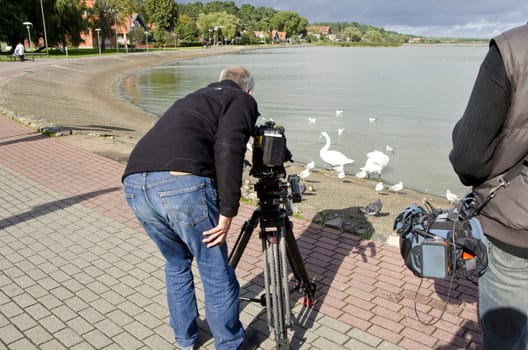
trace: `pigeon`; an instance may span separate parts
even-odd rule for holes
[[[316,118],[308,118],[308,123],[311,124],[315,124],[316,122]]]
[[[342,117],[344,112],[343,110],[336,110],[336,117]]]
[[[390,153],[395,154],[395,150],[394,147],[390,146],[391,145],[386,145],[386,151]]]
[[[360,208],[361,212],[367,215],[372,216],[376,216],[380,212],[382,207],[382,203],[380,199],[377,199],[377,200],[371,203],[367,204],[367,206]]]

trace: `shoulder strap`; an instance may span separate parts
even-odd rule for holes
[[[497,190],[504,187],[504,188],[508,187],[513,179],[521,173],[525,166],[528,166],[528,155],[527,155],[519,161],[505,173],[497,178],[499,184],[490,190],[486,199],[478,208],[477,213],[479,213],[483,208],[495,195]]]

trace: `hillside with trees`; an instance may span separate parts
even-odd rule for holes
[[[410,36],[355,22],[345,23],[310,23],[296,12],[280,11],[270,7],[256,7],[247,3],[237,7],[234,1],[215,1],[206,3],[198,2],[188,3],[171,0],[26,0],[22,1],[6,0],[0,7],[0,41],[12,45],[21,40],[25,40],[28,36],[23,22],[31,22],[30,33],[34,46],[42,43],[45,33],[50,47],[77,47],[82,41],[82,33],[93,32],[96,27],[103,40],[116,34],[116,25],[120,26],[127,18],[137,13],[151,30],[151,41],[158,46],[170,46],[176,37],[180,45],[226,44],[230,43],[243,44],[270,43],[274,32],[284,33],[289,43],[300,43],[348,45],[399,45],[407,41]],[[125,37],[132,42],[138,42],[145,39],[144,28],[131,28]],[[307,32],[309,26],[330,26],[330,32],[325,34]]]

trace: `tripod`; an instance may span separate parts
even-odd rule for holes
[[[293,225],[289,218],[292,212],[287,183],[274,179],[259,179],[255,186],[259,200],[259,205],[250,218],[244,224],[229,257],[229,264],[235,269],[248,242],[253,231],[259,223],[261,228],[259,236],[261,240],[264,266],[265,294],[265,299],[247,299],[251,301],[259,301],[263,306],[267,306],[266,311],[269,330],[274,331],[277,349],[289,349],[287,329],[292,326],[292,321],[290,305],[290,291],[288,287],[288,271],[286,259],[289,261],[296,283],[291,291],[302,291],[304,296],[303,301],[304,306],[313,306],[316,285],[309,281],[292,229]]]

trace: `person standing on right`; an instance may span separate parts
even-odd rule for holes
[[[464,185],[472,187],[479,203],[484,203],[491,189],[499,185],[498,179],[528,154],[528,25],[524,25],[505,32],[491,40],[489,50],[482,64],[466,109],[453,131],[453,148],[449,157],[455,171]],[[482,332],[482,350],[493,350],[528,349],[528,299],[526,295],[528,288],[528,169],[526,165],[520,174],[513,178],[509,186],[497,190],[495,195],[481,210],[479,216],[485,235],[483,240],[488,249],[488,268],[479,280],[479,319]]]

